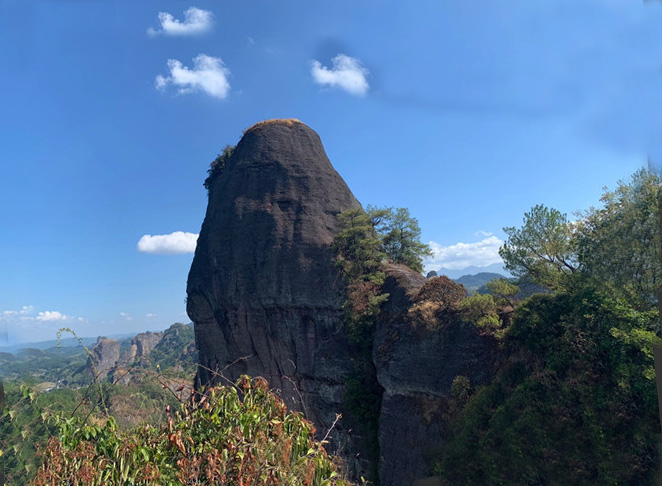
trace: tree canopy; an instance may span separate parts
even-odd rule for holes
[[[575,245],[573,237],[573,227],[568,221],[566,215],[553,208],[548,208],[543,205],[535,205],[530,212],[524,214],[524,225],[519,229],[512,227],[506,227],[502,230],[508,235],[508,239],[499,250],[499,254],[504,261],[506,269],[512,272],[516,276],[531,275],[536,282],[549,288],[557,288],[563,285],[564,277],[575,272],[577,268]]]
[[[366,211],[380,239],[383,251],[392,262],[403,264],[419,272],[423,272],[423,257],[432,255],[429,246],[420,241],[421,231],[417,219],[412,217],[407,208],[378,208],[371,206],[367,206]]]
[[[352,209],[337,215],[342,230],[335,236],[332,248],[338,257],[338,265],[344,272],[348,280],[354,280],[364,277],[369,280],[378,272],[382,262],[387,257],[382,249],[380,240],[368,214],[361,209]]]
[[[503,228],[508,238],[499,251],[507,269],[517,276],[526,276],[536,283],[548,288],[558,290],[579,279],[586,279],[609,290],[613,295],[629,300],[639,308],[646,308],[655,302],[657,289],[662,281],[662,269],[660,262],[659,198],[662,181],[660,175],[642,168],[634,174],[628,184],[620,180],[618,186],[614,191],[605,190],[601,200],[603,206],[578,213],[577,221],[569,222],[565,214],[539,204],[525,214],[523,226],[518,229],[511,227]]]
[[[621,181],[615,190],[605,192],[601,199],[603,206],[599,208],[592,208],[582,213],[576,236],[578,259],[584,272],[597,281],[609,288],[611,292],[644,306],[654,302],[658,286],[662,283],[662,269],[660,265],[660,237],[658,200],[662,181],[660,175],[649,170],[641,169],[633,175],[629,184]]]

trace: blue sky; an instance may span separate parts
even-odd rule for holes
[[[0,0],[0,225],[0,344],[54,338],[57,329],[68,325],[84,336],[161,329],[185,317],[185,282],[207,203],[203,183],[208,165],[227,143],[236,144],[243,130],[257,121],[279,117],[299,118],[320,134],[330,160],[363,205],[408,207],[437,253],[426,269],[480,267],[496,263],[504,226],[519,226],[525,211],[540,202],[568,213],[597,204],[604,186],[613,187],[646,163],[649,156],[662,162],[662,3],[623,0],[377,1],[257,0],[251,1]]]

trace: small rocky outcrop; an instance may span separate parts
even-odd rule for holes
[[[100,336],[91,351],[91,356],[88,360],[88,366],[91,372],[96,374],[96,377],[100,380],[104,379],[117,365],[120,358],[120,343],[116,340]]]
[[[414,298],[426,281],[422,275],[402,265],[387,265],[387,278],[382,289],[390,294],[377,324],[373,346],[373,359],[376,367],[378,383],[384,388],[379,425],[380,461],[381,486],[411,485],[414,480],[428,476],[430,462],[440,457],[444,438],[448,432],[449,405],[453,380],[458,376],[466,376],[473,387],[490,382],[495,354],[494,342],[488,338],[481,336],[475,327],[461,321],[457,313],[449,312],[427,317],[411,312]]]
[[[137,334],[131,341],[130,347],[124,351],[121,355],[118,363],[124,366],[132,364],[139,363],[142,359],[147,357],[156,346],[160,343],[163,338],[163,332],[149,332]]]
[[[201,367],[197,377],[198,386],[218,381],[217,371],[233,381],[243,374],[265,377],[292,409],[300,410],[315,424],[322,435],[330,428],[343,408],[345,380],[351,365],[342,317],[343,283],[334,265],[330,245],[339,229],[337,214],[361,206],[328,160],[318,134],[298,120],[272,120],[259,123],[248,129],[226,162],[222,173],[214,177],[209,184],[209,202],[187,283],[187,312],[193,322]],[[332,434],[331,453],[342,448],[349,470],[362,472],[360,462],[352,459],[358,452],[348,431],[348,420],[342,419]]]

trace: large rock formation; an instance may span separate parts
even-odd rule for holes
[[[187,312],[194,324],[201,367],[197,377],[198,385],[221,381],[217,372],[234,381],[242,374],[265,377],[290,407],[304,412],[323,435],[343,409],[344,380],[351,366],[341,313],[343,299],[342,282],[334,266],[330,245],[339,228],[337,218],[338,213],[360,206],[345,183],[329,162],[318,135],[298,120],[273,120],[259,123],[248,129],[225,164],[222,173],[211,179],[207,212],[201,230],[187,285]],[[332,450],[343,448],[346,460],[356,449],[343,418],[332,434]],[[356,472],[361,469],[360,462],[348,460],[348,467]]]
[[[196,386],[230,379],[235,380],[242,374],[265,377],[291,408],[304,412],[323,436],[340,412],[344,415],[332,433],[331,453],[341,449],[347,468],[354,478],[370,469],[360,452],[363,444],[347,429],[355,425],[344,407],[345,382],[353,370],[346,331],[342,317],[343,283],[334,266],[330,245],[338,229],[337,214],[360,205],[330,163],[315,131],[295,120],[271,120],[249,128],[222,168],[218,166],[209,179],[209,201],[189,276],[187,288],[187,311],[194,324],[200,363]],[[411,298],[427,279],[406,267],[391,264],[383,291],[390,293],[374,332],[373,357],[377,380],[384,390],[379,420],[380,472],[382,486],[408,486],[426,475],[428,465],[443,444],[446,410],[454,377],[464,375],[475,385],[488,381],[492,350],[473,328],[450,316],[431,326],[419,325],[410,317]]]

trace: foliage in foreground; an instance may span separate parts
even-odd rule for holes
[[[262,378],[253,380],[244,376],[234,386],[210,388],[201,398],[182,404],[180,410],[170,414],[166,425],[159,428],[143,425],[122,433],[112,417],[101,423],[89,423],[78,418],[55,415],[52,419],[59,429],[59,436],[51,438],[42,454],[44,461],[32,485],[39,486],[92,485],[158,485],[162,486],[219,484],[236,485],[341,486],[351,484],[341,477],[339,464],[325,453],[322,442],[313,440],[314,426],[297,413],[288,413],[285,404],[275,395],[268,391],[268,385]]]
[[[48,393],[37,393],[26,385],[22,385],[12,382],[5,383],[6,403],[4,409],[0,411],[0,466],[5,474],[8,484],[19,486],[27,484],[28,478],[33,477],[40,463],[37,453],[37,448],[45,446],[49,437],[54,433],[55,429],[52,424],[44,422],[41,415],[43,411],[48,410],[60,412],[74,410],[81,397],[77,391],[66,389],[53,390]],[[77,413],[86,414],[88,410],[86,405],[78,408]]]

